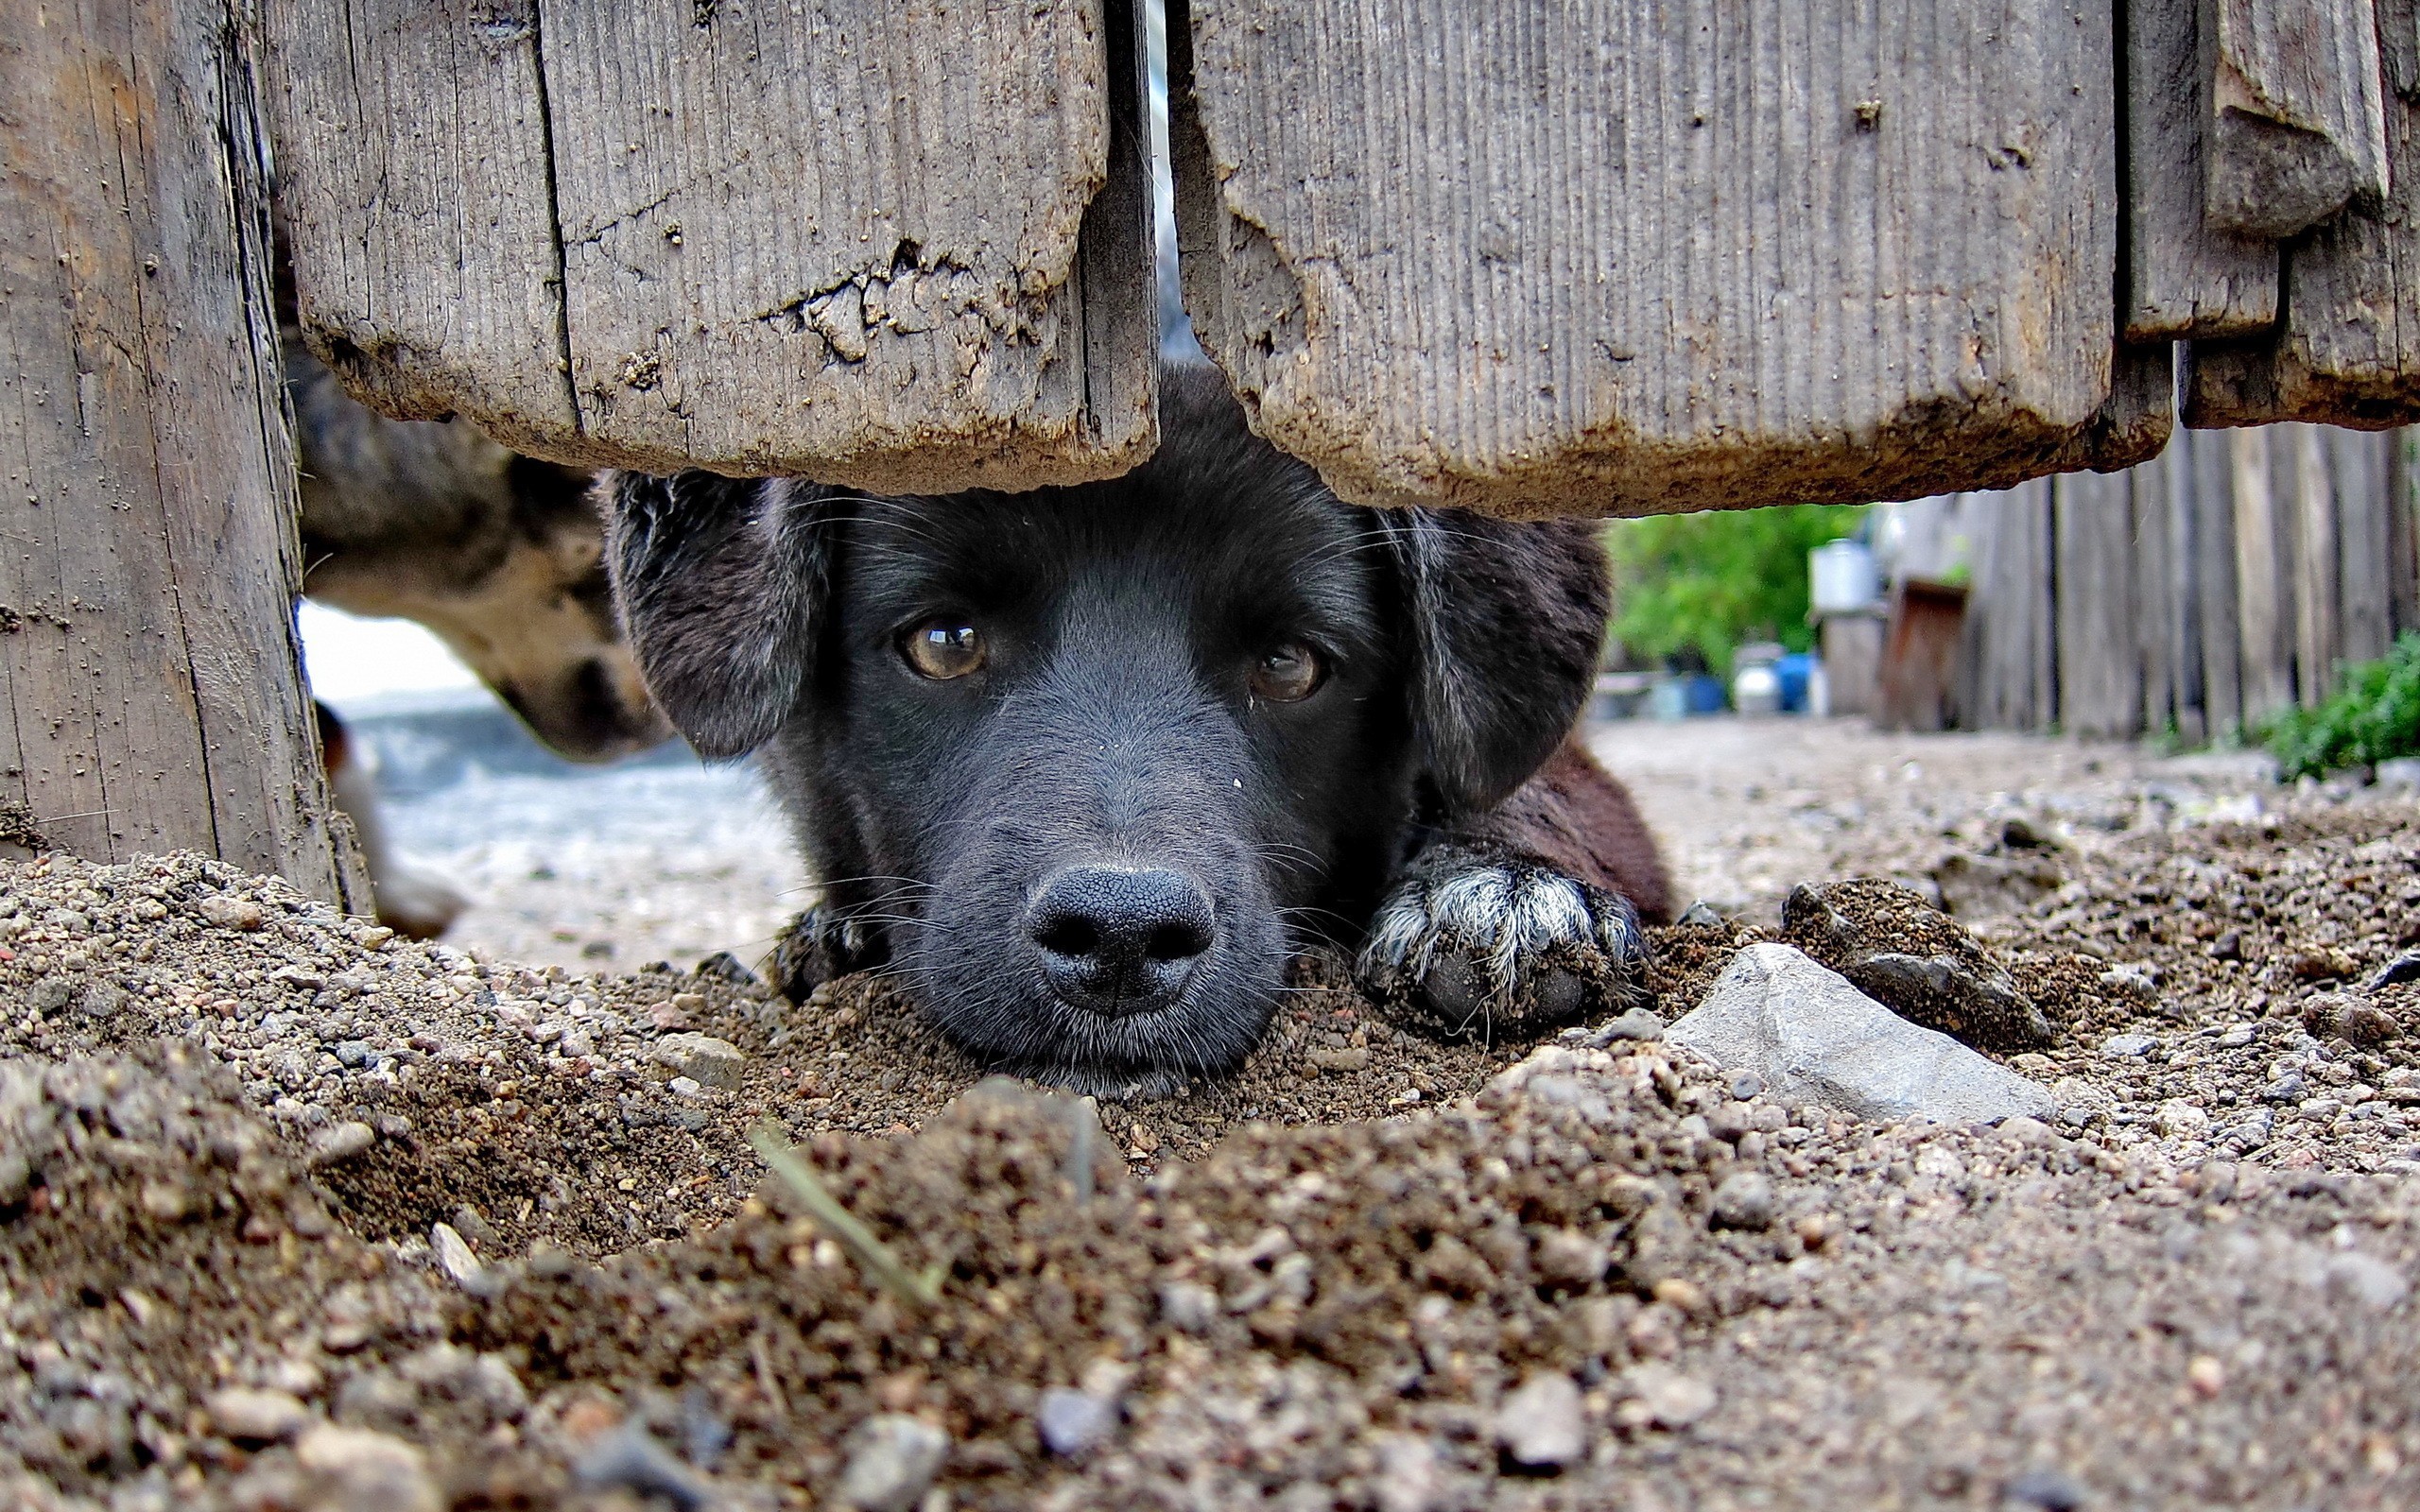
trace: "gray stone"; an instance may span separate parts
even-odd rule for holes
[[[436,1512],[443,1502],[422,1450],[399,1438],[382,1433],[321,1423],[303,1434],[294,1449],[299,1464],[334,1483],[327,1504],[343,1506],[350,1512]]]
[[[1501,1401],[1497,1416],[1496,1439],[1517,1464],[1537,1469],[1563,1468],[1578,1461],[1586,1452],[1586,1427],[1580,1389],[1569,1377],[1556,1372],[1532,1377]]]
[[[2158,1043],[2152,1036],[2137,1034],[2118,1034],[2105,1039],[2100,1045],[2100,1054],[2115,1058],[2127,1058],[2144,1056]]]
[[[1118,1410],[1115,1402],[1074,1388],[1051,1387],[1042,1393],[1035,1411],[1036,1425],[1042,1441],[1052,1453],[1068,1458],[1078,1457],[1106,1441],[1118,1424]]]
[[[1762,1230],[1771,1227],[1777,1213],[1777,1198],[1771,1180],[1759,1171],[1739,1171],[1725,1178],[1713,1194],[1709,1216],[1714,1226],[1750,1230]]]
[[[707,1087],[729,1089],[738,1086],[745,1061],[744,1053],[728,1041],[700,1032],[668,1033],[657,1040],[653,1050],[655,1060]]]
[[[1184,1332],[1198,1334],[1207,1332],[1220,1314],[1218,1295],[1205,1285],[1190,1280],[1173,1280],[1164,1283],[1159,1290],[1160,1314],[1168,1325]]]
[[[376,1133],[369,1124],[357,1121],[346,1121],[331,1125],[315,1133],[310,1143],[308,1162],[315,1166],[340,1162],[366,1152],[375,1143]]]
[[[263,1442],[284,1440],[302,1431],[313,1419],[310,1412],[300,1400],[288,1392],[237,1387],[219,1390],[207,1399],[206,1406],[211,1422],[220,1435],[232,1440]]]
[[[1666,1039],[1698,1051],[1727,1070],[1754,1070],[1782,1101],[1814,1101],[1858,1117],[1881,1121],[1921,1115],[1942,1123],[1988,1122],[2022,1114],[2048,1120],[2057,1108],[2048,1091],[1970,1050],[1946,1035],[1908,1022],[1793,947],[1762,942],[1737,952],[1702,1005],[1668,1029]]]
[[[838,1503],[863,1512],[907,1512],[918,1503],[938,1473],[950,1443],[947,1435],[941,1429],[908,1415],[887,1413],[869,1418],[851,1432],[847,1444],[848,1457],[837,1489]]]

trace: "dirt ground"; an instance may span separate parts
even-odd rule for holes
[[[1319,960],[1303,961],[1275,1031],[1238,1077],[1147,1103],[1093,1105],[982,1079],[879,980],[848,979],[793,1009],[734,971],[597,973],[397,940],[268,882],[187,856],[103,868],[47,857],[0,870],[0,1471],[12,1505],[129,1508],[876,1507],[1492,1508],[2406,1506],[2420,1504],[2420,1373],[2411,1286],[2420,1251],[2420,980],[2394,963],[2420,940],[2420,807],[2407,790],[2266,786],[2255,764],[2008,737],[1873,737],[1842,724],[1608,728],[1597,741],[1657,818],[1685,885],[1724,916],[1658,932],[1657,985],[1667,1019],[1692,1007],[1740,944],[1781,936],[1777,902],[1794,882],[1892,875],[1946,905],[2051,1021],[2051,1043],[2000,1057],[2052,1091],[2056,1116],[1986,1126],[1873,1125],[1774,1098],[1658,1040],[1569,1033],[1542,1044],[1439,1044],[1393,1030]],[[816,1194],[769,1178],[749,1135],[797,1141]]]

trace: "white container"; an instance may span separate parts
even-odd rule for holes
[[[1865,543],[1853,540],[1839,540],[1812,550],[1809,555],[1812,609],[1817,615],[1852,613],[1872,610],[1880,596],[1875,555]]]
[[[1781,683],[1776,670],[1769,663],[1755,663],[1737,667],[1732,686],[1732,699],[1735,710],[1742,715],[1770,715],[1779,713],[1781,701]]]

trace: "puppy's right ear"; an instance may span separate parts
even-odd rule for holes
[[[813,671],[817,633],[830,592],[831,549],[824,491],[810,484],[776,479],[734,479],[694,469],[667,478],[610,471],[599,477],[596,493],[609,528],[607,558],[623,621],[649,692],[668,717],[700,753],[713,758],[745,754],[771,735],[787,718]]]

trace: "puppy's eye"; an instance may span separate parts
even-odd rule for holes
[[[1294,702],[1308,697],[1322,683],[1327,670],[1318,651],[1300,642],[1288,642],[1272,649],[1260,659],[1250,678],[1251,692],[1258,697],[1274,702]]]
[[[925,621],[909,630],[901,644],[902,656],[918,675],[933,680],[948,680],[962,678],[981,668],[987,657],[984,643],[976,628],[959,619],[945,616]]]

